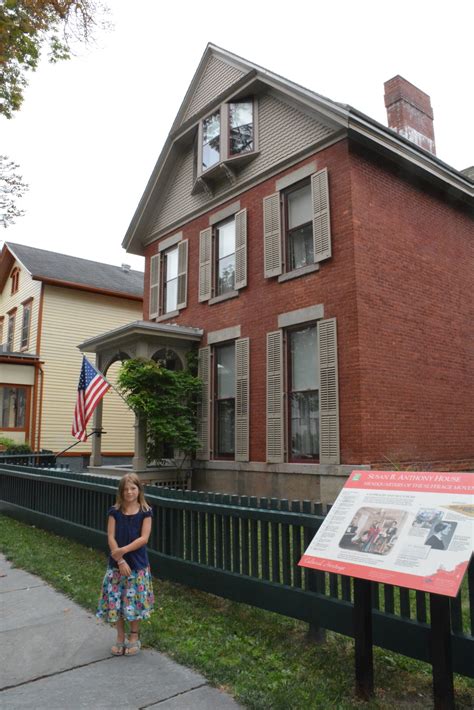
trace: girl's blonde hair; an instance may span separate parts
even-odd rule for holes
[[[137,474],[133,473],[128,473],[122,477],[119,483],[116,499],[114,507],[119,510],[123,508],[125,503],[124,498],[124,492],[125,486],[129,483],[135,485],[139,489],[138,501],[141,511],[147,511],[151,509],[145,499],[143,485]]]

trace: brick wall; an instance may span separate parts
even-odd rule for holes
[[[389,461],[418,463],[428,468],[463,468],[474,465],[474,340],[473,336],[474,240],[473,222],[467,211],[453,205],[432,189],[401,178],[387,167],[354,151],[351,160],[360,356],[360,394],[362,414],[362,462],[380,463],[391,468]]]
[[[424,188],[414,186],[385,167],[352,150],[346,141],[341,141],[299,164],[316,160],[317,170],[327,166],[329,175],[333,255],[316,273],[282,283],[263,277],[263,198],[275,191],[275,176],[240,195],[241,208],[248,209],[248,285],[236,298],[209,306],[197,302],[199,231],[209,226],[210,212],[182,227],[184,239],[189,239],[188,304],[176,320],[180,325],[195,326],[211,331],[240,324],[242,336],[251,338],[251,421],[250,460],[265,461],[266,333],[277,329],[277,314],[316,304],[324,304],[324,318],[337,317],[338,338],[341,464],[375,463],[391,467],[388,459],[395,463],[410,462],[450,462],[474,458],[472,368],[473,355],[472,322],[468,320],[468,296],[472,286],[472,222],[464,213]],[[158,251],[156,242],[146,249],[147,264],[144,309],[146,319],[148,311],[148,259]],[[295,166],[277,175],[281,177],[299,166]]]

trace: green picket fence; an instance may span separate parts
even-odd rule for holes
[[[283,614],[307,622],[313,630],[327,629],[353,637],[353,580],[349,577],[299,568],[297,563],[327,513],[320,506],[311,502],[224,495],[216,493],[174,490],[148,486],[146,490],[147,499],[153,508],[155,521],[149,545],[150,562],[155,575],[233,600]],[[25,521],[75,539],[85,544],[106,550],[106,512],[115,500],[116,481],[105,477],[4,465],[0,470],[0,511]],[[375,645],[430,663],[429,601],[427,593],[381,584],[372,583],[373,632]],[[472,561],[458,596],[451,600],[453,667],[455,672],[474,677],[474,563]]]

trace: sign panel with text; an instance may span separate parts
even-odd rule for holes
[[[462,473],[365,471],[353,471],[330,511],[300,561],[299,565],[317,570],[350,576],[455,597],[458,591],[474,548],[474,473]]]

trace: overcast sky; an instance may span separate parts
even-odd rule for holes
[[[294,0],[288,4],[244,0],[236,3],[162,2],[155,0],[108,0],[114,29],[99,35],[97,43],[68,62],[52,65],[45,62],[31,78],[21,111],[11,121],[0,117],[0,150],[16,162],[30,190],[20,203],[27,213],[0,235],[2,239],[114,264],[129,263],[135,268],[143,268],[143,258],[126,254],[120,245],[182,100],[208,42],[213,43],[334,100],[347,103],[386,125],[382,83],[398,73],[430,95],[435,117],[435,136],[438,157],[459,170],[474,163],[473,127],[474,107],[472,38],[474,3],[470,0],[452,0],[448,3],[431,0],[400,0],[395,3],[368,0],[350,1]]]

